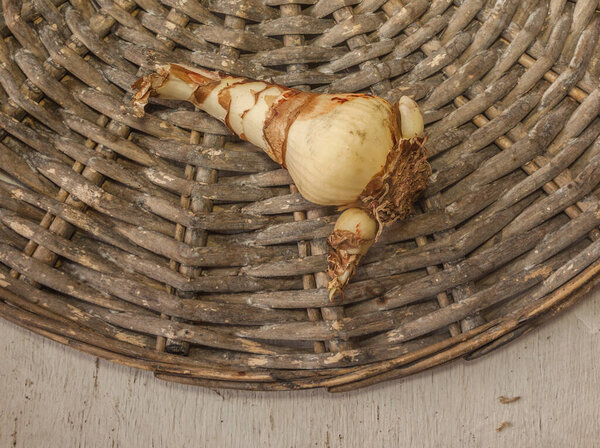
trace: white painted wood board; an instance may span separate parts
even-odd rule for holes
[[[333,447],[458,447],[563,447],[594,448],[600,446],[600,290],[567,313],[508,346],[474,362],[459,362],[400,381],[391,382],[355,392],[334,395],[321,391],[274,393],[253,393],[234,391],[215,391],[163,382],[148,373],[109,363],[72,350],[0,320],[0,447],[122,447],[126,448],[147,447],[275,447],[280,448]],[[498,396],[521,396],[520,400],[510,404],[500,404]],[[498,432],[501,422],[509,422],[510,426]]]

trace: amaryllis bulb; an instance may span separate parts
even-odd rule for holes
[[[360,258],[374,242],[384,226],[411,213],[414,200],[424,188],[431,172],[423,145],[423,118],[416,102],[405,96],[393,105],[382,98],[366,94],[318,94],[176,64],[158,67],[157,72],[141,78],[132,86],[136,91],[133,100],[134,113],[141,116],[150,96],[190,101],[199,108],[225,123],[233,133],[263,149],[271,158],[287,169],[302,195],[316,204],[352,207],[341,215],[335,230],[328,240],[330,247],[330,293],[340,293],[354,272]],[[347,223],[353,221],[354,229],[347,228]]]

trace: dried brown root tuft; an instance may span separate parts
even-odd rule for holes
[[[409,140],[405,139],[400,140],[397,147],[389,153],[383,173],[372,180],[365,189],[360,198],[363,207],[369,210],[375,218],[379,225],[377,238],[385,226],[394,222],[399,219],[404,219],[414,211],[413,204],[418,197],[426,187],[428,179],[431,174],[431,168],[427,159],[426,150],[424,146],[425,138],[418,137]]]

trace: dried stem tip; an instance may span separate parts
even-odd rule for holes
[[[328,272],[332,280],[328,283],[329,297],[332,303],[338,294],[343,298],[343,290],[354,274],[361,258],[369,249],[374,242],[377,234],[378,224],[366,210],[357,208],[350,208],[343,212],[337,220],[333,231],[327,239],[330,249],[328,257]]]
[[[188,101],[222,122],[236,135],[264,150],[267,155],[288,170],[299,191],[307,200],[320,205],[334,205],[347,210],[341,215],[329,240],[330,299],[340,295],[354,273],[360,259],[377,238],[385,226],[408,216],[413,210],[412,203],[425,188],[431,169],[427,161],[423,135],[424,121],[416,101],[404,96],[394,105],[376,96],[358,93],[320,94],[178,64],[168,64],[157,68],[156,72],[143,77],[132,86],[135,92],[132,103],[136,114],[141,116],[150,97]]]

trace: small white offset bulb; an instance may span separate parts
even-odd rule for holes
[[[406,96],[402,96],[398,102],[398,106],[400,114],[401,130],[402,137],[406,139],[411,139],[417,137],[422,137],[424,130],[424,122],[422,114],[418,105],[414,100]]]
[[[365,210],[356,208],[351,208],[344,211],[337,220],[333,231],[343,231],[352,233],[361,243],[359,247],[348,249],[348,254],[357,254],[364,255],[373,243],[377,234],[377,223]]]

